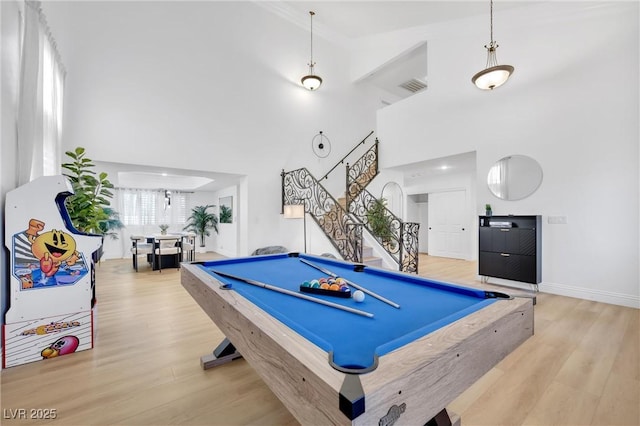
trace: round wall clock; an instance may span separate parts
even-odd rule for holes
[[[313,137],[312,142],[312,147],[314,154],[320,158],[324,158],[328,156],[331,151],[331,144],[329,140],[323,133],[323,131],[319,131],[319,133]]]

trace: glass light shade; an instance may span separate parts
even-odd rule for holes
[[[492,90],[502,85],[507,81],[514,70],[514,67],[509,65],[497,65],[483,70],[475,74],[472,78],[472,82],[479,88],[483,90]]]
[[[318,76],[313,74],[309,74],[309,75],[304,76],[301,80],[302,85],[307,89],[311,91],[317,90],[321,85],[322,83],[322,79]]]

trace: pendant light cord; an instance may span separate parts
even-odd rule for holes
[[[310,51],[311,53],[310,58],[310,62],[309,66],[313,68],[314,65],[313,60],[313,15],[315,15],[314,11],[310,11],[310,30],[311,28],[310,35]]]
[[[494,42],[493,39],[493,0],[490,0],[490,34],[491,44],[492,46]]]

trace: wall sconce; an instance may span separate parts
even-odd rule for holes
[[[484,46],[487,50],[487,60],[485,69],[475,74],[471,80],[477,87],[483,90],[492,90],[500,86],[506,82],[514,71],[514,67],[510,65],[498,65],[496,55],[496,50],[498,45],[493,39],[493,0],[490,1],[490,28],[491,40],[489,44]]]
[[[306,218],[305,205],[303,200],[301,204],[296,204],[284,205],[284,219],[303,219],[304,233],[304,253],[308,252],[307,251],[306,238]]]
[[[314,74],[314,68],[315,64],[313,60],[313,25],[312,27],[314,13],[316,12],[310,11],[311,29],[311,48],[311,52],[309,66],[309,74],[301,78],[301,82],[304,87],[309,90],[313,91],[318,89],[322,83],[322,79],[318,76]]]

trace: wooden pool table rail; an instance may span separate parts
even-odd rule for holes
[[[338,407],[339,393],[346,376],[329,365],[326,352],[235,292],[219,289],[220,283],[197,265],[183,264],[181,271],[181,280],[184,287],[301,424],[341,424],[366,425],[375,424],[388,413],[392,405],[407,404],[396,424],[423,424],[433,417],[491,368],[533,334],[533,305],[531,299],[499,300],[483,309],[381,357],[377,370],[359,376],[366,400],[365,412],[351,421]]]

